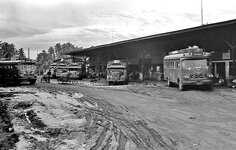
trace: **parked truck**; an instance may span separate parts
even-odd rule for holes
[[[127,70],[127,63],[125,61],[121,60],[115,60],[111,61],[108,61],[107,64],[107,80],[109,85],[112,84],[118,83],[119,84],[126,84],[128,83]]]

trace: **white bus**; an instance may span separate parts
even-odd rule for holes
[[[168,81],[168,86],[172,86],[173,84],[177,84],[179,88],[180,91],[183,91],[187,85],[204,85],[210,89],[212,88],[213,83],[213,79],[214,77],[212,73],[211,58],[211,53],[203,52],[203,50],[197,47],[190,47],[185,49],[174,51],[169,53],[169,55],[165,56],[163,61],[164,67],[164,74]]]

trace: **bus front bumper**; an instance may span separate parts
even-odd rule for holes
[[[118,82],[116,83],[121,82],[125,82],[127,80],[109,80],[107,79],[108,82]]]
[[[185,80],[183,81],[183,85],[209,85],[213,84],[213,80],[207,79],[203,80]]]

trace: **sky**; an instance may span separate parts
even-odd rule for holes
[[[26,55],[28,47],[30,50],[30,57],[35,59],[37,54],[44,50],[48,50],[50,46],[55,46],[56,43],[63,43],[70,42],[76,46],[85,48],[115,42],[151,35],[184,29],[199,26],[201,25],[201,0],[0,0],[0,41],[11,43],[15,45],[17,49],[24,48]],[[207,24],[236,19],[236,0],[202,0],[203,4],[203,24]]]

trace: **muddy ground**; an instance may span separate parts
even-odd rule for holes
[[[109,150],[116,149],[120,150],[129,149],[154,149],[180,150],[199,149],[220,150],[225,149],[232,150],[236,149],[236,93],[234,89],[219,87],[215,87],[212,92],[200,87],[190,87],[187,91],[181,92],[176,88],[167,87],[165,82],[139,83],[131,83],[128,85],[108,86],[103,82],[96,82],[82,81],[75,85],[67,84],[60,84],[52,80],[51,84],[38,82],[34,86],[25,85],[18,87],[8,87],[0,88],[0,128],[0,149],[15,149],[19,150],[30,149],[38,149],[42,150],[47,149],[53,150],[74,149],[90,149],[94,150],[99,149]]]

